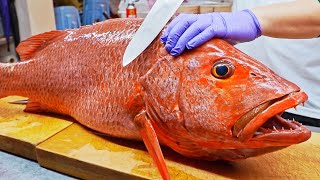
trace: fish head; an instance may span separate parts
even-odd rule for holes
[[[187,156],[212,160],[217,159],[227,159],[231,160],[249,157],[277,150],[309,139],[311,135],[310,131],[297,122],[284,119],[280,116],[285,110],[298,106],[307,100],[307,95],[296,85],[281,77],[260,62],[243,53],[223,40],[214,39],[197,48],[186,52],[178,57],[166,56],[159,60],[140,80],[147,111],[160,142]]]

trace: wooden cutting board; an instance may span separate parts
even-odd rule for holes
[[[53,117],[41,115],[30,114],[22,112],[23,106],[15,105],[9,105],[5,102],[15,99],[11,97],[6,99],[0,100],[0,149],[15,153],[33,159],[37,159],[40,165],[51,169],[77,177],[87,179],[160,179],[160,176],[142,142],[136,142],[102,136],[91,131],[76,123]],[[295,178],[296,179],[320,179],[320,134],[314,132],[311,139],[304,143],[297,145],[269,154],[232,163],[222,162],[212,162],[190,159],[180,155],[167,148],[163,147],[164,154],[172,179],[271,179]],[[35,154],[34,149],[30,148],[29,153],[22,152],[18,149],[24,148],[25,144],[29,144],[30,146],[37,149]],[[41,123],[41,128],[36,124],[32,124],[35,122]]]
[[[11,153],[25,157],[36,161],[35,146],[51,137],[72,124],[73,122],[62,119],[62,117],[59,118],[34,114],[27,113],[23,112],[25,106],[21,105],[9,104],[8,102],[26,99],[22,97],[9,97],[0,99],[0,150],[6,151]]]
[[[86,179],[121,179],[134,178],[159,179],[160,176],[157,170],[142,143],[98,136],[77,124],[73,125],[37,146],[38,161],[43,166],[54,170]],[[222,179],[226,178],[247,179],[254,179],[263,177],[268,178],[286,178],[309,179],[315,179],[320,178],[320,134],[314,133],[311,139],[307,142],[287,148],[277,152],[233,163],[219,162],[212,162],[188,159],[164,147],[164,153],[170,174],[173,179]]]

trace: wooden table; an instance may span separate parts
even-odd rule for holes
[[[51,169],[80,178],[89,179],[159,179],[160,175],[147,152],[142,142],[136,142],[107,137],[97,134],[65,117],[32,114],[23,112],[24,106],[10,104],[6,103],[13,100],[24,99],[20,97],[9,97],[0,100],[0,149],[14,154],[35,160],[42,166]],[[272,178],[281,179],[285,178],[306,179],[320,179],[320,133],[313,133],[311,139],[304,143],[290,147],[280,151],[258,157],[248,159],[234,163],[218,162],[212,162],[189,159],[178,154],[167,148],[163,148],[164,154],[172,179],[252,179],[263,178],[268,179]]]

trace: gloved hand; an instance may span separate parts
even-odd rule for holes
[[[216,12],[212,13],[195,15],[197,14],[181,14],[170,23],[168,27],[165,31],[161,38],[162,41],[165,45],[166,50],[173,56],[177,56],[181,54],[185,49],[185,48],[192,49],[199,46],[214,37],[221,38],[226,40],[234,44],[241,42],[245,42],[254,40],[261,35],[261,28],[258,20],[254,14],[249,10],[244,10],[239,12],[227,13],[229,12],[221,13]]]

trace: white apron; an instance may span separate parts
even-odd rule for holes
[[[320,38],[296,40],[271,38],[263,36],[253,41],[245,43],[238,44],[235,46],[242,51],[255,58],[263,63],[278,74],[288,80],[293,82],[298,85],[301,89],[307,93],[309,97],[307,102],[304,107],[301,105],[297,107],[297,111],[293,109],[287,110],[287,112],[313,118],[320,119]],[[288,0],[233,0],[233,11],[237,11],[274,3],[284,2],[288,2]]]

